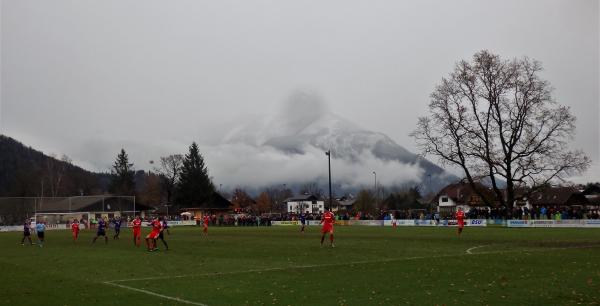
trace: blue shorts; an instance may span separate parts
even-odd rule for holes
[[[97,236],[106,236],[106,234],[105,230],[101,230],[97,231]]]

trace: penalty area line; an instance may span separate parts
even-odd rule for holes
[[[174,301],[181,303],[200,306],[209,306],[206,304],[200,303],[187,300],[175,297],[165,295],[157,293],[147,290],[128,286],[120,284],[116,284],[112,282],[103,282],[103,284],[117,287],[150,295]]]

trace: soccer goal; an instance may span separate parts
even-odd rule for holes
[[[46,223],[47,227],[54,228],[65,228],[76,220],[78,223],[87,220],[87,213],[35,213],[35,222],[41,222]]]
[[[62,224],[61,228],[66,228],[66,224],[70,224],[74,219],[86,221],[93,220],[101,217],[109,219],[118,216],[122,218],[132,218],[137,214],[141,213],[145,210],[149,210],[149,207],[141,205],[136,205],[135,196],[102,195],[95,196],[55,197],[0,197],[0,226],[11,226],[22,225],[24,221],[35,218],[36,221],[48,223],[48,225],[57,224]]]

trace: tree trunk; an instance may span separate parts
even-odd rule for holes
[[[512,218],[514,202],[515,201],[514,184],[512,180],[508,180],[507,182],[506,191],[506,202],[507,214],[507,218]]]

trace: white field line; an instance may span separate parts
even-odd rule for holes
[[[192,305],[203,306],[208,306],[208,305],[183,299],[160,294],[147,290],[132,287],[120,284],[116,284],[111,282],[104,282],[104,284],[114,286],[121,288],[138,292],[170,300],[178,302]]]
[[[599,245],[593,245],[570,247],[562,247],[525,250],[507,250],[482,252],[472,253],[474,249],[482,247],[487,245],[481,245],[467,249],[465,253],[430,256],[419,256],[400,258],[395,258],[379,260],[361,261],[345,263],[312,265],[307,265],[273,268],[244,270],[240,271],[220,272],[197,274],[182,275],[139,278],[124,279],[102,282],[104,284],[138,292],[191,305],[204,306],[208,305],[179,298],[160,294],[147,290],[128,286],[116,283],[121,282],[126,282],[150,280],[164,279],[187,278],[213,276],[231,275],[249,273],[256,273],[299,269],[320,268],[342,266],[354,265],[392,262],[439,258],[454,257],[480,255],[498,254],[509,253],[521,253],[541,251],[554,250],[577,249],[599,247]]]
[[[244,270],[240,271],[218,272],[195,274],[168,276],[161,276],[137,278],[123,279],[108,281],[111,283],[138,281],[164,279],[187,278],[212,276],[233,275],[237,274],[266,272],[277,271],[301,269],[320,268],[343,266],[365,264],[383,263],[390,262],[407,261],[425,259],[430,259],[452,257],[458,257],[468,255],[483,255],[509,253],[517,253],[534,252],[551,250],[574,249],[600,247],[600,245],[591,245],[571,247],[561,247],[526,250],[504,250],[472,253],[473,250],[487,245],[481,245],[467,249],[464,253],[427,256],[418,256],[399,258],[395,258],[376,260],[371,260],[351,262],[342,263],[326,264],[303,265],[293,266]]]
[[[201,277],[212,276],[234,275],[236,274],[255,273],[301,269],[320,268],[342,266],[364,264],[380,263],[424,259],[428,259],[448,257],[464,256],[464,254],[460,254],[427,256],[420,256],[400,258],[385,259],[381,260],[363,261],[349,262],[345,263],[327,264],[303,265],[260,269],[254,269],[238,271],[205,273],[201,274],[178,275],[174,276],[163,276],[139,278],[124,279],[109,281],[112,283],[151,280],[164,279]]]
[[[485,246],[487,245],[479,245],[481,246],[477,246],[467,249],[466,252],[467,254],[471,255],[473,254],[472,251],[478,248],[480,248]]]

